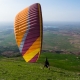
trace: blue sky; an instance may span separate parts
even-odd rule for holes
[[[14,22],[14,21],[16,14],[25,8],[29,6],[34,3],[40,3],[42,8],[43,21],[47,22],[45,21],[47,21],[51,22],[49,21],[54,22],[58,22],[56,21],[61,22],[80,22],[80,0],[0,0],[0,22]]]

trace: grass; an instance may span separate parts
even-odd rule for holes
[[[78,56],[70,54],[63,54],[49,53],[43,53],[40,57],[39,61],[37,62],[44,62],[45,57],[47,57],[49,60],[51,66],[55,66],[55,67],[67,70],[74,71],[79,71],[80,73],[80,56]]]
[[[63,59],[65,59],[63,56],[62,54],[61,56],[57,54],[48,53],[44,53],[42,54],[41,55],[37,63],[26,63],[23,59],[22,57],[18,57],[10,58],[0,57],[0,80],[80,80],[80,72],[76,70],[77,71],[72,70],[74,71],[67,70],[69,69],[65,70],[64,68],[60,68],[55,65],[58,64],[60,65],[61,61],[59,64],[59,60],[60,61]],[[50,70],[46,68],[42,69],[43,67],[43,63],[45,59],[44,57],[47,56],[51,65]],[[63,55],[66,57],[67,57],[67,55]],[[53,65],[54,63],[54,67]],[[54,56],[51,56],[52,55]],[[73,60],[74,62],[74,59]],[[79,64],[80,66],[80,63]],[[75,64],[74,65],[75,67]]]

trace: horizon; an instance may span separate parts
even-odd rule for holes
[[[47,21],[43,21],[43,25],[48,24],[80,24],[80,22],[58,22],[60,21],[55,22]],[[14,22],[0,22],[0,25],[14,25]]]
[[[80,27],[80,23],[78,22],[43,22],[43,28],[49,27],[47,28],[51,27],[49,28],[54,27],[52,28],[56,27],[60,28],[58,27],[64,26],[64,28],[67,24],[67,27],[71,27],[69,26],[74,27],[75,26],[76,27]],[[0,28],[4,28],[4,26],[6,31],[6,28],[10,27],[8,28],[12,27],[11,28],[13,27],[14,29],[14,23],[12,22],[4,22],[0,23]]]

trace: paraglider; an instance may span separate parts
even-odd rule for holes
[[[50,71],[50,65],[48,60],[46,56],[46,59],[44,65],[43,70],[44,68],[44,67],[49,68]]]
[[[20,51],[20,52],[27,63],[28,62],[36,62],[38,59],[40,55],[42,47],[42,43],[43,29],[42,16],[41,7],[39,3],[36,3],[26,8],[17,14],[16,19],[15,17],[14,30],[16,41],[16,42]]]

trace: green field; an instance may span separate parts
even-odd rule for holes
[[[75,39],[71,36],[67,36],[60,34],[56,34],[58,33],[54,34],[53,31],[44,31],[43,34],[43,42],[42,49],[45,50],[57,50],[70,51],[79,51],[80,49],[79,47],[80,43],[78,42],[77,44],[75,41],[74,44],[71,44],[69,39],[73,40],[74,41],[74,40],[77,41],[76,39],[78,38]],[[16,47],[17,47],[14,34],[15,33],[11,32],[9,34],[9,32],[5,30],[5,32],[4,30],[1,34],[0,32],[0,46],[7,47],[11,47],[9,48],[13,47],[11,48]],[[79,39],[78,40],[79,42]]]
[[[4,32],[7,32],[5,31],[1,33],[0,32],[0,37],[1,41],[0,39],[0,45],[3,46],[12,46],[16,45],[15,37],[14,36],[13,32],[9,34],[4,34]]]
[[[42,53],[37,63],[26,63],[23,59],[22,57],[16,57],[12,58],[0,57],[0,80],[80,80],[80,55],[79,58],[75,58],[78,56],[72,55],[64,55],[58,54],[46,53]],[[43,69],[43,64],[45,60],[45,56],[46,58],[47,56],[50,63],[50,70],[46,68]],[[66,60],[67,58],[67,62]]]
[[[51,66],[56,66],[54,67],[61,68],[66,70],[75,71],[79,71],[80,73],[80,56],[78,56],[71,54],[59,54],[47,52],[46,53],[42,53],[42,56],[41,54],[40,58],[38,62],[42,63],[42,61],[43,63],[46,56],[49,60]]]
[[[54,34],[53,32],[49,31],[44,31],[43,38],[43,49],[57,50],[62,50],[66,51],[64,50],[69,51],[76,51],[80,50],[80,48],[74,46],[74,44],[71,44],[69,40],[69,38],[74,40],[72,36],[67,36],[60,34]],[[76,45],[77,45],[77,44],[76,43]]]

